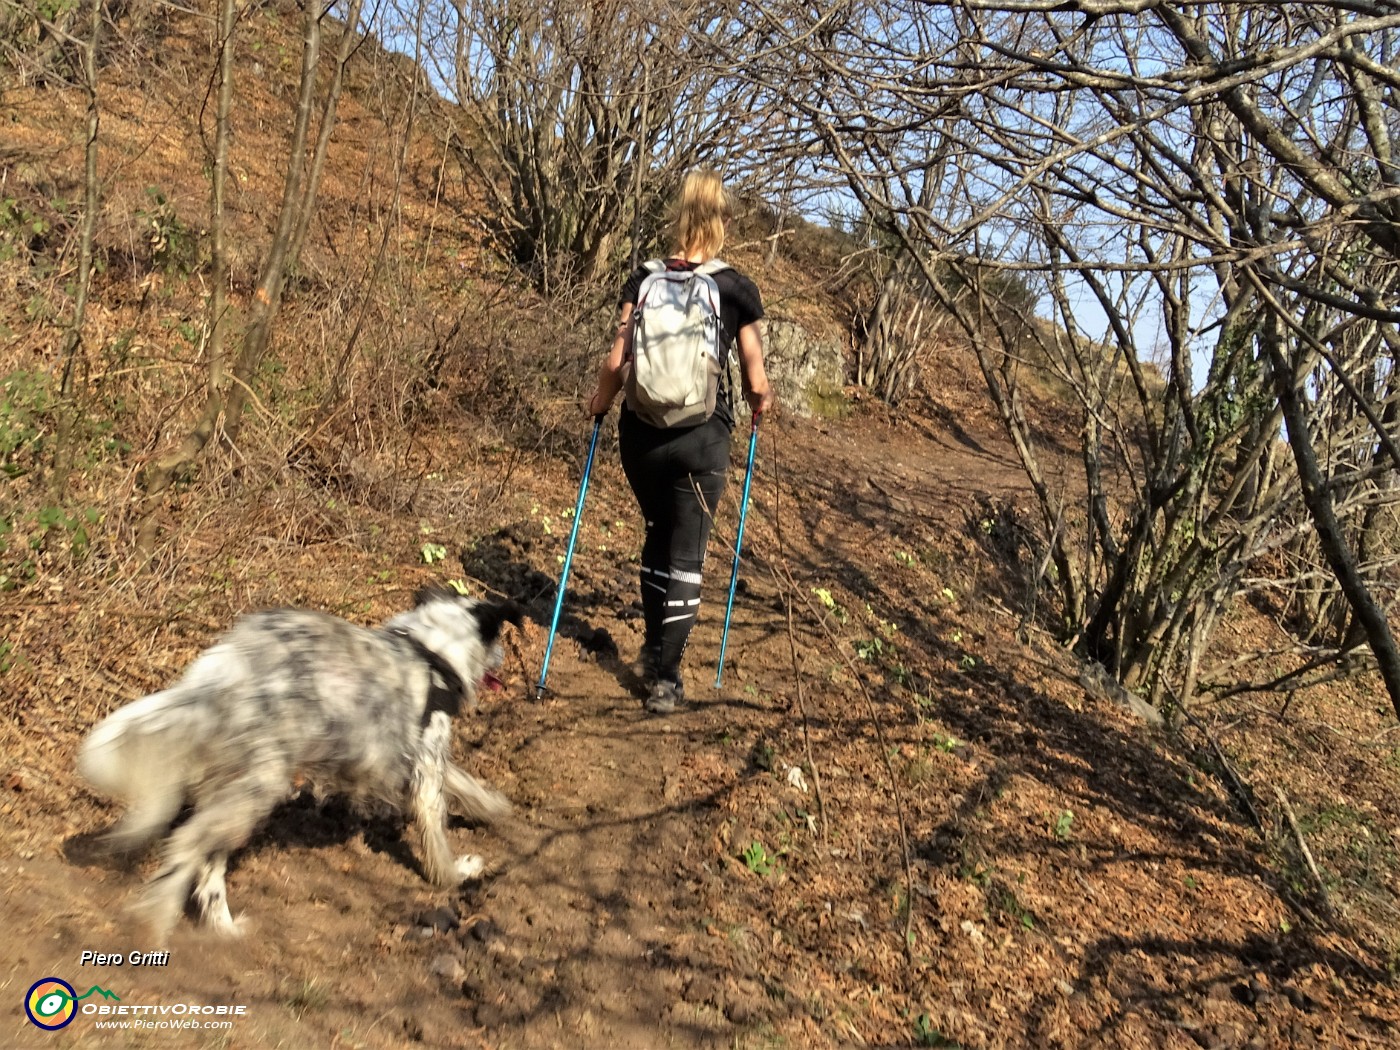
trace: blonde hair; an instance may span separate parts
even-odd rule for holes
[[[731,214],[731,204],[719,175],[711,170],[695,170],[686,175],[676,202],[675,229],[676,244],[682,255],[703,254],[707,259],[716,257],[722,249],[725,235],[724,222]]]

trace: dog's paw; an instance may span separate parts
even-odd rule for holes
[[[486,863],[483,857],[476,855],[465,855],[458,858],[455,863],[455,873],[459,882],[480,878],[486,869]]]
[[[465,817],[489,823],[500,820],[511,811],[511,803],[503,794],[449,762],[444,771],[444,792],[448,800],[449,807],[453,812]]]
[[[208,919],[206,926],[211,933],[221,938],[236,939],[243,937],[249,931],[246,917],[241,915],[235,919],[226,910],[222,915],[212,916]]]
[[[513,807],[511,802],[505,795],[492,790],[481,799],[481,818],[488,822],[496,822],[502,820],[510,814]]]

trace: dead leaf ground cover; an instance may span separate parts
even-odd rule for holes
[[[511,689],[462,725],[458,755],[517,802],[508,826],[455,832],[495,861],[493,876],[456,894],[434,894],[421,881],[394,824],[290,800],[242,857],[231,879],[234,908],[250,917],[251,935],[231,946],[182,929],[171,948],[179,969],[119,972],[130,996],[179,995],[247,1004],[250,1014],[227,1039],[188,1045],[605,1045],[1322,1046],[1385,1044],[1397,1010],[1383,945],[1348,910],[1393,907],[1395,816],[1384,779],[1389,752],[1361,745],[1386,725],[1360,686],[1296,700],[1286,722],[1260,707],[1210,716],[1273,821],[1264,784],[1286,784],[1328,872],[1348,875],[1338,919],[1316,916],[1289,841],[1252,829],[1202,749],[1148,728],[1078,683],[1072,663],[1038,631],[1023,645],[994,586],[1003,570],[955,521],[959,486],[995,481],[985,464],[874,418],[829,426],[783,420],[766,435],[725,688],[710,689],[725,572],[711,571],[704,623],[689,653],[693,710],[668,720],[645,717],[629,687],[638,637],[632,577],[638,525],[618,469],[604,456],[585,515],[566,621],[543,704],[527,698],[540,662],[573,462],[533,461],[492,509],[502,524],[492,533],[462,536],[438,519],[449,568],[423,566],[421,522],[358,510],[359,542],[274,537],[279,504],[265,506],[259,544],[192,540],[175,578],[77,594],[61,580],[6,598],[3,630],[18,657],[5,676],[7,986],[18,994],[30,974],[74,973],[79,951],[144,947],[122,914],[139,877],[74,859],[73,844],[115,815],[75,779],[71,758],[82,733],[103,711],[162,684],[240,608],[300,603],[370,622],[398,607],[416,585],[447,574],[525,598],[533,620],[513,643]],[[882,488],[945,508],[890,528]],[[230,532],[248,534],[245,503],[225,507]],[[130,1045],[183,1045],[160,1033]],[[67,1045],[103,1042],[87,1030]]]
[[[692,710],[663,721],[645,716],[635,695],[637,518],[608,434],[591,491],[547,701],[530,700],[588,430],[569,391],[522,384],[504,399],[482,357],[456,361],[410,416],[392,416],[414,369],[388,360],[364,365],[311,457],[287,460],[309,376],[331,370],[356,300],[335,259],[370,257],[389,171],[373,104],[351,100],[322,208],[328,219],[284,315],[286,372],[261,375],[260,443],[247,463],[215,463],[199,485],[180,487],[164,511],[168,538],[149,567],[124,554],[136,466],[171,439],[198,386],[195,349],[185,330],[199,315],[198,283],[152,265],[145,227],[155,184],[180,216],[198,213],[201,188],[190,123],[146,85],[121,84],[112,110],[113,184],[130,196],[129,265],[103,271],[91,337],[115,366],[87,377],[112,406],[127,397],[128,447],[75,477],[75,494],[110,526],[85,560],[42,544],[22,585],[0,597],[4,930],[0,978],[11,1005],[5,1045],[197,1047],[601,1046],[1321,1047],[1391,1045],[1400,1007],[1395,990],[1400,742],[1374,682],[1364,677],[1292,698],[1247,697],[1200,709],[1222,752],[1197,733],[1153,730],[1080,682],[1080,669],[1034,616],[1019,632],[1027,599],[1022,475],[953,348],[933,362],[924,393],[895,418],[864,401],[841,421],[779,417],[765,423],[724,689],[712,689],[739,476],[719,517],[701,624],[687,658]],[[143,873],[98,865],[81,848],[116,812],[75,778],[73,751],[99,716],[167,682],[241,610],[306,605],[369,624],[400,608],[419,585],[447,578],[525,601],[532,619],[511,641],[509,690],[460,725],[457,756],[516,801],[516,815],[500,828],[455,827],[454,839],[494,861],[489,878],[447,895],[426,887],[394,821],[292,796],[238,859],[229,886],[250,935],[218,943],[182,927],[166,967],[79,968],[79,952],[149,950],[124,913]],[[447,331],[458,299],[474,297],[480,345],[502,354],[536,337],[510,308],[507,282],[441,194],[439,155],[422,143],[411,148],[404,232],[420,263],[378,322],[434,339]],[[36,978],[108,984],[131,1002],[190,1001],[247,1007],[230,1032],[99,1032],[87,1018],[51,1036],[28,1027],[18,1003]],[[278,28],[262,38],[268,77],[250,84],[242,125],[238,292],[247,293],[276,187]],[[74,100],[55,92],[6,97],[16,130],[5,164],[36,200],[72,195]],[[62,275],[24,267],[22,253],[5,264],[6,368],[43,369],[53,346],[29,306],[60,316]],[[1273,792],[1283,788],[1321,870],[1333,911],[1326,914]],[[1243,607],[1218,644],[1238,648],[1271,644],[1275,626]],[[198,32],[179,30],[152,84],[177,83],[201,46]],[[1225,755],[1265,825],[1254,828],[1219,760]],[[491,401],[532,402],[529,428]]]

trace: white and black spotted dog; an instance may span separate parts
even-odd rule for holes
[[[97,726],[82,746],[77,768],[95,787],[130,804],[125,816],[104,838],[113,850],[130,851],[166,833],[184,805],[191,811],[165,838],[161,866],[145,890],[140,906],[157,936],[168,934],[192,894],[201,921],[224,933],[238,930],[228,908],[224,876],[228,858],[286,796],[295,776],[302,775],[320,791],[390,803],[411,817],[421,837],[423,871],[439,887],[479,876],[486,866],[480,856],[453,857],[446,834],[447,805],[466,816],[489,821],[509,811],[507,799],[450,762],[451,719],[464,703],[474,707],[478,688],[499,689],[500,631],[504,622],[521,623],[515,604],[491,605],[439,589],[419,593],[415,607],[372,629],[309,610],[276,610],[247,615],[192,664],[176,684],[119,709]]]

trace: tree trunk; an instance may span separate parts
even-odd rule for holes
[[[219,86],[216,102],[214,149],[211,167],[211,291],[205,325],[207,370],[205,405],[194,427],[177,448],[156,461],[143,478],[144,496],[137,530],[136,549],[147,556],[153,551],[156,535],[156,515],[162,496],[178,476],[187,470],[205,449],[215,431],[223,407],[226,360],[225,345],[227,302],[227,259],[225,213],[225,192],[233,77],[234,33],[237,21],[237,0],[221,0],[219,36]]]
[[[1366,584],[1337,517],[1329,484],[1322,472],[1309,430],[1296,372],[1284,355],[1281,334],[1275,321],[1261,336],[1272,361],[1277,392],[1284,415],[1288,439],[1298,470],[1304,502],[1314,523],[1323,554],[1332,570],[1378,662],[1380,672],[1396,713],[1400,717],[1400,653],[1384,610],[1378,605]]]
[[[251,320],[233,369],[232,383],[225,414],[225,434],[230,445],[236,445],[244,407],[251,392],[255,374],[265,354],[281,302],[287,271],[294,260],[291,251],[296,241],[296,232],[302,225],[305,196],[306,150],[313,107],[321,43],[321,19],[327,9],[320,0],[315,0],[306,6],[301,77],[293,133],[288,148],[288,164],[278,222],[253,299]]]
[[[80,237],[79,259],[73,316],[66,332],[60,356],[59,407],[51,490],[55,503],[62,502],[73,461],[74,430],[81,410],[74,388],[93,268],[93,250],[99,203],[98,173],[97,169],[100,114],[98,101],[97,54],[103,22],[103,0],[92,0],[90,11],[90,31],[82,52],[87,98],[87,113],[84,185],[85,189],[84,214]]]

